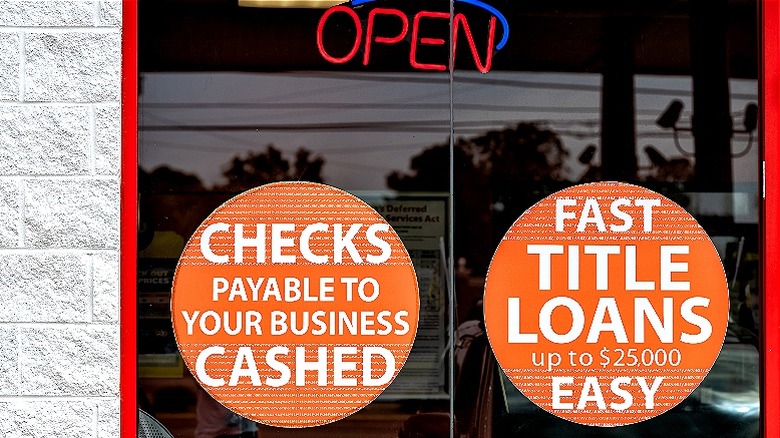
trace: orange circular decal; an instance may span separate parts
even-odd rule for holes
[[[509,229],[496,251],[487,276],[484,301],[486,330],[496,358],[507,376],[522,393],[540,407],[557,416],[581,424],[596,426],[618,426],[640,422],[669,410],[693,392],[710,370],[722,347],[727,328],[729,303],[727,283],[719,256],[704,230],[683,208],[659,194],[637,186],[608,182],[575,186],[553,194],[531,207]]]
[[[346,192],[319,183],[287,182],[266,185],[241,194],[219,207],[202,223],[187,244],[175,272],[171,306],[174,331],[183,360],[203,388],[224,406],[249,419],[273,426],[304,427],[328,423],[348,416],[371,402],[391,383],[406,360],[416,333],[420,300],[412,261],[398,237],[385,220],[368,205]]]

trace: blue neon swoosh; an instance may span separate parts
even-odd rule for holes
[[[508,21],[500,11],[493,7],[479,0],[454,0],[457,2],[461,2],[473,5],[489,12],[497,18],[501,23],[503,30],[502,37],[496,46],[496,50],[501,50],[507,43],[509,35],[509,28]],[[377,0],[351,0],[351,4],[353,7],[376,1]]]

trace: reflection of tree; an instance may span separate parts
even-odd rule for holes
[[[186,239],[192,234],[200,223],[217,207],[236,194],[263,184],[277,181],[302,180],[322,182],[323,158],[313,157],[310,152],[302,148],[297,151],[293,160],[289,160],[274,145],[268,145],[265,151],[250,152],[243,156],[236,156],[222,167],[226,182],[207,188],[197,175],[186,173],[163,166],[156,168],[150,172],[139,169],[140,218],[139,239],[139,248],[142,249],[150,243],[155,231],[172,231]]]
[[[222,173],[227,180],[226,184],[219,186],[219,190],[239,192],[267,183],[279,181],[302,180],[317,182],[323,181],[321,172],[325,161],[319,157],[312,157],[310,152],[302,147],[296,153],[293,167],[288,160],[284,158],[281,152],[272,145],[268,145],[264,152],[250,152],[245,156],[236,156],[227,164]]]
[[[219,205],[220,201],[208,196],[208,190],[197,175],[185,173],[165,166],[161,166],[149,172],[139,169],[139,200],[140,214],[139,237],[139,249],[143,249],[151,242],[155,231],[172,231],[186,239],[213,208]]]
[[[454,153],[455,215],[455,257],[466,257],[476,270],[484,271],[500,238],[512,223],[521,213],[544,195],[567,184],[568,171],[563,161],[568,154],[556,132],[531,123],[520,123],[514,127],[498,131],[491,131],[476,137],[458,139],[455,143]],[[432,146],[411,159],[409,174],[394,172],[387,177],[388,187],[401,191],[449,191],[449,148],[447,144]],[[474,244],[477,239],[483,244]]]

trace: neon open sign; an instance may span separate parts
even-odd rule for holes
[[[419,11],[411,17],[399,9],[378,7],[371,10],[366,21],[365,29],[358,14],[351,8],[373,2],[377,0],[352,0],[351,7],[340,5],[329,8],[320,19],[317,31],[317,43],[320,54],[326,61],[336,64],[343,64],[353,60],[362,47],[362,62],[364,66],[370,63],[373,44],[394,45],[408,38],[409,42],[409,62],[413,68],[422,70],[445,71],[448,65],[420,61],[418,54],[423,46],[446,46],[446,39],[433,37],[425,34],[425,24],[437,20],[452,20],[453,31],[452,36],[451,55],[454,63],[459,36],[465,36],[477,70],[486,74],[491,68],[494,54],[506,45],[509,35],[508,22],[502,13],[493,7],[478,0],[454,0],[459,3],[465,3],[483,9],[491,15],[488,22],[487,41],[484,55],[480,55],[469,21],[463,13],[457,13],[453,16],[448,12]],[[325,46],[323,34],[328,20],[337,14],[345,14],[351,21],[356,33],[350,49],[346,54],[334,54],[331,49]],[[400,24],[400,31],[395,35],[379,34],[376,28],[377,17],[394,17]],[[496,42],[497,21],[501,24],[501,38]]]

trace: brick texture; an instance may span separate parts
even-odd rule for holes
[[[120,92],[120,75],[121,57],[120,34],[116,32],[79,31],[69,32],[51,32],[31,32],[25,35],[25,55],[24,97],[26,101],[65,102],[95,102],[118,101]]]
[[[34,105],[5,104],[0,106],[0,171],[0,175],[84,175],[88,173],[90,160],[89,155],[91,149],[90,126],[90,110],[88,106]]]
[[[73,253],[51,253],[15,254],[11,253],[0,258],[0,300],[7,305],[0,307],[0,322],[28,321],[33,322],[88,322],[92,317],[88,313],[90,298],[90,259],[87,254]]]
[[[34,437],[114,438],[119,436],[119,225],[121,0],[0,0],[0,303],[0,437]]]
[[[20,38],[18,34],[14,32],[0,32],[0,100],[11,100],[18,99],[19,95],[20,78],[19,77],[21,59],[19,55],[20,51]]]
[[[70,179],[53,178],[40,180],[32,179],[25,180],[25,207],[26,244],[33,248],[48,248],[117,249],[119,240],[118,229],[119,212],[117,207],[119,200],[119,185],[115,179]]]

